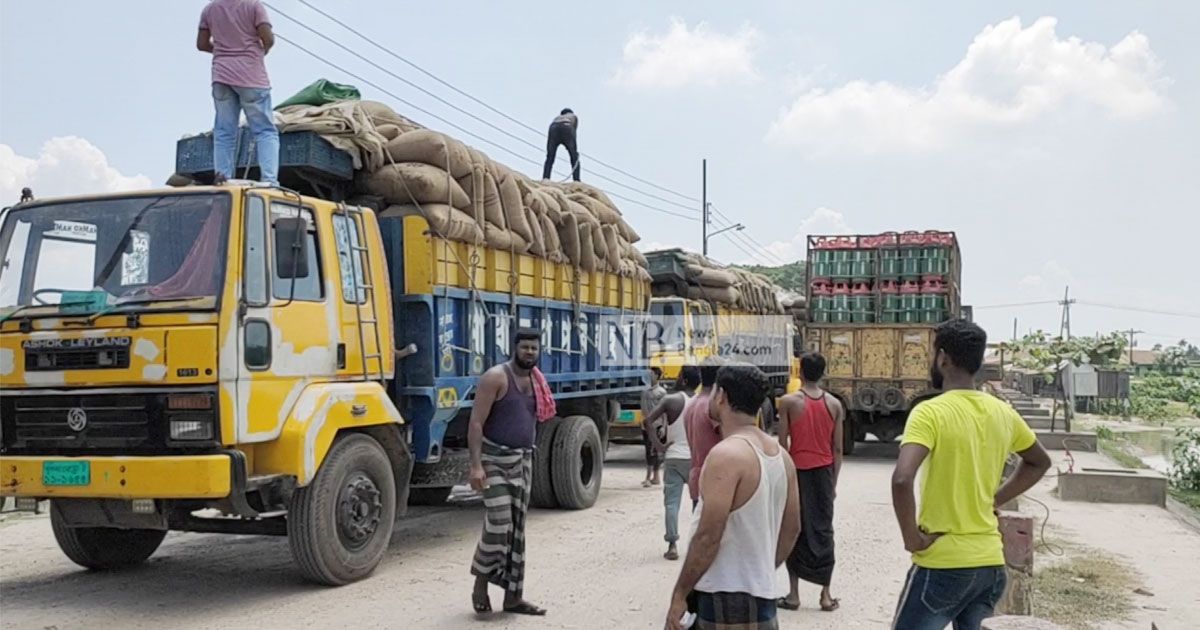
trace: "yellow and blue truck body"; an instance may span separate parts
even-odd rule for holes
[[[442,501],[465,476],[465,429],[479,375],[507,357],[516,326],[544,330],[542,367],[558,404],[559,416],[539,425],[532,495],[540,507],[587,508],[597,499],[608,430],[620,397],[641,392],[649,378],[634,336],[617,323],[646,312],[649,283],[440,238],[420,216],[391,216],[341,202],[353,174],[347,157],[310,132],[282,136],[283,189],[244,182],[42,200],[4,209],[0,237],[0,496],[51,500],[51,524],[61,548],[75,563],[98,570],[138,564],[153,554],[168,530],[287,536],[296,563],[307,579],[328,585],[344,584],[370,575],[385,554],[395,521],[410,503]],[[177,171],[195,174],[211,168],[211,142],[198,138],[180,140]]]

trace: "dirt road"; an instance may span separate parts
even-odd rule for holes
[[[662,490],[641,488],[640,447],[614,446],[605,469],[604,488],[597,506],[582,512],[533,511],[529,520],[527,597],[551,609],[548,617],[538,620],[497,614],[479,622],[470,610],[468,565],[481,525],[481,507],[469,506],[418,510],[403,522],[394,537],[389,556],[369,580],[335,590],[301,583],[283,539],[172,533],[147,565],[122,574],[89,574],[69,562],[56,547],[46,518],[23,518],[0,525],[0,624],[5,628],[224,628],[246,624],[260,628],[338,627],[385,628],[661,628],[669,595],[680,565],[662,559]],[[807,609],[783,617],[785,628],[879,628],[887,625],[908,563],[892,521],[888,483],[895,446],[863,445],[864,456],[847,462],[837,500],[838,565],[834,593],[842,598],[842,610],[830,614],[814,610],[816,588],[803,589]],[[680,531],[689,532],[686,514]]]

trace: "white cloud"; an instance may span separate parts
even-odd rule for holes
[[[759,31],[748,24],[732,34],[724,34],[710,30],[709,25],[701,20],[691,28],[680,18],[672,18],[666,33],[652,34],[642,31],[630,35],[623,48],[622,63],[610,81],[619,86],[638,88],[677,88],[687,86],[709,87],[730,83],[742,83],[756,80],[759,76],[753,63],[760,38]]]
[[[1021,292],[1028,296],[1048,299],[1062,294],[1063,289],[1073,281],[1074,277],[1070,270],[1056,260],[1051,259],[1045,262],[1037,272],[1023,276],[1018,283],[1018,287]]]
[[[853,232],[852,231],[842,212],[821,206],[815,210],[807,217],[801,221],[793,237],[787,240],[775,241],[768,244],[763,248],[772,260],[777,259],[789,262],[805,259],[807,250],[807,239],[810,234],[840,234]]]
[[[111,192],[151,187],[151,180],[143,175],[125,175],[109,165],[107,158],[101,150],[86,140],[75,136],[53,137],[45,143],[36,157],[19,156],[9,145],[0,144],[0,204],[9,205],[18,202],[22,188],[30,187],[37,198],[76,194]]]
[[[833,89],[812,89],[798,97],[772,124],[768,138],[781,144],[798,146],[813,154],[874,154],[894,152],[926,152],[940,150],[976,131],[1011,128],[1043,120],[1055,113],[1096,112],[1118,119],[1139,118],[1156,112],[1167,106],[1166,88],[1170,84],[1146,36],[1134,30],[1111,47],[1073,37],[1060,38],[1055,31],[1057,19],[1044,16],[1025,28],[1017,17],[984,28],[970,44],[963,59],[929,86],[914,88],[886,82],[851,81]]]

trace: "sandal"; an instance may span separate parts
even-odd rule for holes
[[[472,593],[472,603],[475,612],[481,614],[492,612],[490,597],[486,594]]]
[[[824,603],[820,604],[820,609],[824,612],[832,612],[837,610],[840,606],[840,600],[836,598],[831,599],[829,604]]]
[[[651,481],[649,480],[644,480],[641,484],[643,488],[647,488],[651,487]]]
[[[776,600],[776,607],[785,610],[796,611],[800,609],[800,602],[794,603],[789,602],[786,598],[780,598]]]
[[[548,612],[544,609],[525,601],[522,601],[517,604],[512,606],[504,606],[503,611],[509,613],[536,616],[544,616]]]

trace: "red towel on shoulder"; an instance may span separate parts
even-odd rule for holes
[[[547,381],[544,375],[539,368],[534,367],[532,371],[532,379],[535,392],[536,408],[537,419],[540,423],[556,416],[557,412],[556,408],[556,404]]]

